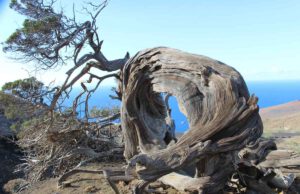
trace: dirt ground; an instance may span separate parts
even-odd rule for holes
[[[70,183],[68,187],[58,188],[57,182],[59,178],[54,178],[43,181],[38,182],[32,185],[28,188],[23,190],[18,193],[27,194],[114,194],[113,190],[102,174],[77,173],[71,176],[67,180],[67,182]],[[155,182],[148,187],[152,189],[151,193],[170,194],[188,194],[185,192],[177,192],[175,189],[161,185],[159,182]],[[16,179],[8,182],[4,187],[5,192],[10,193],[17,193],[23,185],[28,185],[21,179]],[[91,164],[85,167],[80,169],[99,170],[108,167],[121,168],[125,166],[125,163],[101,163],[99,164]],[[132,193],[133,186],[136,182],[136,179],[130,183],[126,183],[122,181],[116,185],[121,193],[127,194]]]
[[[58,188],[57,182],[58,178],[53,178],[35,183],[28,188],[30,189],[26,189],[20,192],[26,194],[72,194],[94,193],[97,194],[114,194],[114,193],[110,186],[103,176],[102,174],[97,174],[80,173],[70,176],[67,180],[70,184],[70,186],[63,188]],[[22,185],[27,184],[19,180],[13,180],[4,185],[4,190],[9,193],[15,193]],[[82,169],[99,170],[105,167],[122,167],[123,163],[102,163],[98,164],[92,164],[82,168]]]
[[[15,179],[10,181],[4,185],[4,190],[6,193],[37,194],[114,194],[113,190],[107,181],[102,174],[78,173],[69,177],[66,182],[68,182],[68,186],[63,188],[58,188],[58,178],[53,178],[35,183],[26,188],[29,185],[22,179]],[[151,193],[164,194],[188,194],[188,192],[179,192],[172,188],[161,184],[159,182],[155,182],[149,186]],[[97,170],[101,170],[108,167],[119,168],[124,168],[126,164],[123,162],[104,162],[102,163],[93,163],[81,168],[82,169]],[[277,139],[278,147],[280,149],[294,149],[299,146],[299,136],[297,137],[285,138]],[[121,193],[126,194],[132,193],[133,186],[136,184],[136,180],[129,183],[126,183],[122,181],[118,182],[116,185]],[[25,188],[23,190],[19,189],[23,187]],[[226,192],[228,194],[232,192]]]

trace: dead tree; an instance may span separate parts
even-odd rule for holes
[[[221,191],[235,172],[239,172],[243,168],[254,168],[243,174],[257,173],[254,177],[247,176],[245,184],[255,191],[266,193],[274,192],[268,185],[269,181],[281,188],[274,178],[279,173],[275,172],[266,179],[266,173],[274,163],[265,160],[267,155],[275,152],[269,152],[276,149],[276,145],[272,142],[259,139],[263,132],[263,125],[258,112],[257,97],[250,96],[246,85],[241,75],[233,68],[219,61],[203,56],[186,53],[175,49],[161,47],[141,51],[128,61],[122,71],[122,108],[121,112],[122,126],[125,142],[125,156],[128,161],[128,172],[133,169],[142,183],[137,186],[135,193],[141,193],[147,184],[160,178],[164,182],[171,185],[180,190],[197,191],[203,193],[216,193]],[[181,111],[187,117],[190,128],[178,141],[170,130],[170,126],[167,105],[163,98],[164,92],[176,97]],[[295,156],[292,160],[283,162],[278,166],[300,166],[299,157]],[[260,178],[265,177],[261,184],[256,184],[259,173],[263,173]],[[185,169],[193,170],[189,175]],[[285,185],[285,188],[289,187],[290,183]],[[294,179],[290,177],[290,182]]]
[[[61,159],[70,159],[68,151],[72,150],[72,155],[86,155],[87,160],[83,160],[83,164],[91,159],[114,155],[115,153],[113,149],[108,151],[100,152],[96,152],[85,143],[80,146],[77,140],[77,145],[71,142],[75,139],[85,140],[97,143],[99,147],[107,142],[118,150],[110,136],[98,134],[96,136],[93,129],[98,131],[103,130],[108,126],[115,125],[114,121],[119,118],[120,113],[115,113],[104,117],[100,116],[97,122],[98,126],[90,125],[88,122],[95,119],[91,118],[88,103],[92,95],[98,88],[104,79],[110,78],[114,78],[118,79],[119,75],[115,71],[121,69],[129,58],[128,52],[123,59],[108,60],[101,50],[103,43],[98,33],[98,26],[97,19],[100,14],[107,5],[109,1],[105,0],[96,3],[90,2],[86,3],[82,10],[90,18],[84,21],[78,16],[79,12],[76,11],[75,5],[73,5],[73,15],[67,16],[56,0],[12,0],[9,7],[25,17],[23,24],[12,34],[7,39],[3,44],[3,51],[11,54],[11,57],[26,63],[32,62],[36,65],[36,70],[47,70],[66,65],[72,65],[66,73],[66,78],[62,85],[52,90],[54,94],[50,96],[52,100],[49,108],[51,112],[51,120],[48,118],[42,119],[42,127],[29,127],[27,131],[35,132],[32,137],[20,143],[29,148],[34,147],[38,150],[35,152],[29,149],[28,160],[39,157],[41,161],[47,160],[46,168],[50,163],[56,164],[53,166],[62,166],[57,161]],[[87,80],[80,83],[82,90],[74,100],[72,114],[67,113],[67,118],[56,113],[66,113],[62,107],[62,103],[70,94],[74,85],[80,81],[86,75]],[[77,117],[78,106],[83,104],[84,110],[84,119]],[[94,69],[110,73],[102,76],[95,75],[91,71]],[[40,175],[46,169],[43,165],[36,179],[39,179]],[[59,138],[68,134],[70,142]],[[49,162],[48,158],[43,156],[49,152],[49,157],[53,162]],[[69,123],[63,120],[73,120]],[[74,136],[77,132],[81,134],[78,136]],[[46,140],[50,137],[50,142]],[[77,165],[81,166],[82,162]],[[116,125],[115,129],[119,129]],[[89,83],[96,83],[93,85]]]

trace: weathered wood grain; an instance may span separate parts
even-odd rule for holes
[[[142,180],[141,187],[137,186],[135,193],[142,192],[143,188],[150,182],[160,178],[171,185],[180,190],[196,190],[201,193],[217,192],[222,190],[226,183],[235,172],[245,169],[245,171],[240,173],[250,188],[258,192],[272,192],[267,183],[275,178],[277,173],[265,174],[272,164],[277,167],[295,165],[299,162],[284,160],[275,162],[274,156],[283,156],[277,151],[275,155],[276,146],[273,141],[259,139],[263,131],[263,125],[258,112],[257,99],[254,95],[250,96],[246,85],[240,73],[233,68],[219,61],[204,56],[192,54],[169,48],[160,47],[141,51],[129,60],[124,66],[120,76],[121,81],[119,88],[122,94],[121,121],[125,144],[125,150],[124,155],[128,162],[128,172],[134,170],[138,178]],[[169,107],[164,95],[176,97],[181,112],[187,117],[190,129],[180,138],[176,140]],[[192,169],[193,175],[185,175],[190,177],[185,185],[179,183],[183,176],[172,172],[184,172],[188,169]],[[172,183],[167,179],[172,175],[176,181]]]

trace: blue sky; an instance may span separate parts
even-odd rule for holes
[[[225,1],[217,0],[168,0],[147,0],[143,1],[135,0],[126,1],[122,0],[111,0],[99,19],[100,35],[104,42],[102,49],[103,53],[110,59],[123,57],[128,50],[132,56],[141,49],[158,46],[167,46],[194,53],[208,56],[232,66],[242,73],[246,81],[259,80],[300,80],[300,0],[243,0],[229,0]],[[8,8],[8,1],[0,0],[0,24],[1,28],[0,37],[1,43],[22,23],[22,18]],[[13,80],[19,77],[24,77],[28,75],[26,69],[30,69],[29,64],[18,64],[5,58],[4,54],[0,51],[0,62],[3,68],[0,73],[0,86],[4,82]],[[47,82],[56,78],[58,82],[63,79],[65,66],[60,71],[56,70],[49,73],[39,73],[35,76]],[[71,9],[71,3],[65,0],[61,3],[66,10]],[[76,9],[80,10],[80,6],[76,5]],[[63,3],[68,2],[69,6]]]

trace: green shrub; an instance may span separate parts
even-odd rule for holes
[[[107,117],[114,114],[118,113],[120,110],[119,106],[117,106],[107,107],[99,108],[95,106],[90,110],[90,116],[93,117],[103,117],[101,118]]]

